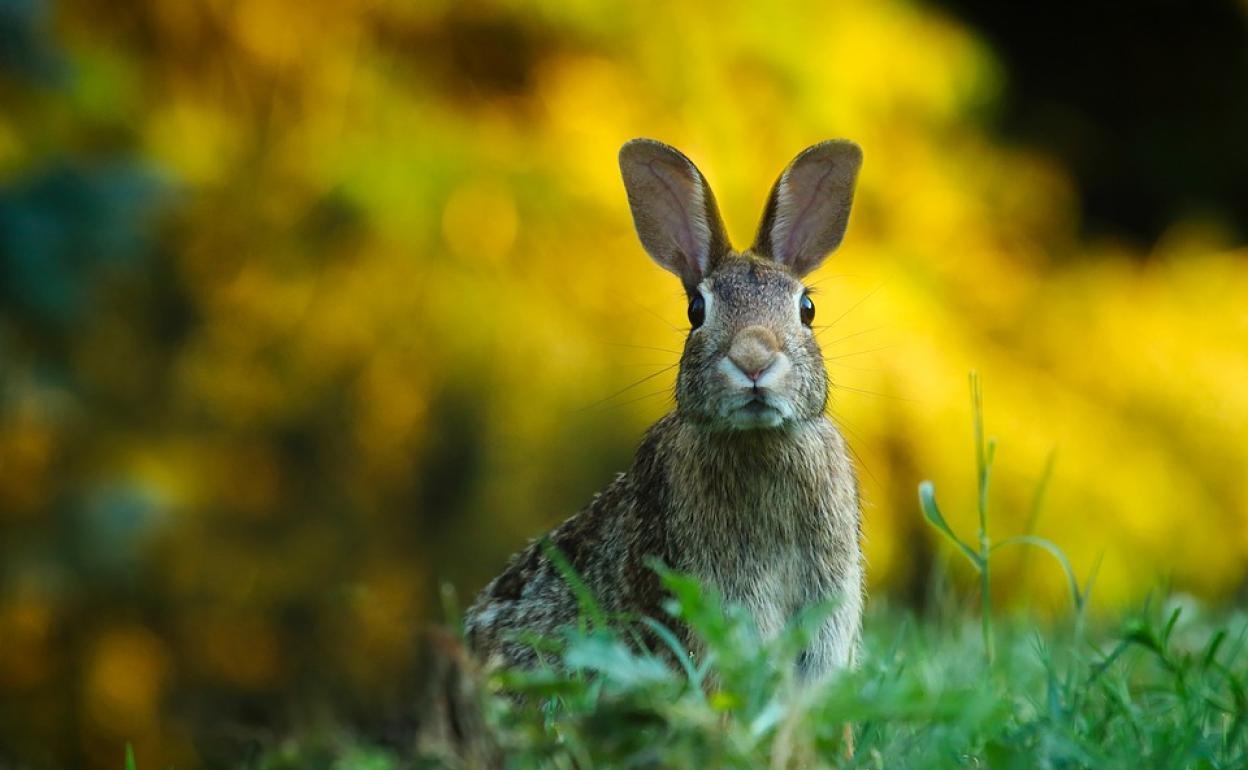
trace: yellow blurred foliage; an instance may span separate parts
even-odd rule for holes
[[[1022,526],[1030,485],[1055,447],[1059,468],[1040,527],[1070,551],[1084,573],[1104,554],[1097,598],[1114,604],[1147,588],[1160,572],[1211,595],[1236,587],[1245,554],[1245,489],[1232,471],[1245,461],[1244,255],[1179,223],[1154,255],[1076,239],[1074,192],[1063,171],[1040,157],[993,144],[972,118],[1002,89],[1001,75],[987,49],[957,24],[921,6],[900,2],[798,3],[781,10],[741,3],[546,5],[534,10],[507,3],[411,7],[401,4],[302,5],[269,0],[242,6],[207,4],[194,13],[158,2],[144,16],[158,35],[200,47],[206,17],[229,34],[215,61],[177,60],[153,82],[144,124],[149,150],[200,198],[185,227],[184,266],[203,320],[176,363],[181,401],[238,428],[298,420],[318,395],[349,371],[354,463],[364,478],[393,481],[420,456],[440,395],[460,387],[486,438],[471,526],[499,522],[471,575],[478,582],[502,552],[566,514],[606,475],[554,491],[560,445],[585,441],[570,428],[609,422],[616,447],[663,411],[667,373],[628,393],[638,401],[579,410],[675,359],[682,308],[675,284],[648,262],[633,241],[613,157],[622,140],[654,135],[684,148],[711,178],[738,246],[748,244],[768,183],[797,149],[830,135],[861,142],[867,159],[847,244],[817,276],[823,319],[849,311],[824,337],[836,382],[836,410],[863,461],[873,582],[883,586],[907,574],[914,504],[903,495],[922,475],[936,479],[952,511],[970,511],[966,370],[986,375],[989,425],[1003,440],[997,527],[1005,534]],[[345,253],[309,268],[297,233],[324,196],[342,196],[363,221]],[[260,506],[278,492],[244,474],[232,491]],[[1063,584],[1054,574],[1041,587],[1057,596]],[[1199,511],[1202,528],[1177,511]]]

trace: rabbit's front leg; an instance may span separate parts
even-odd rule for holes
[[[860,637],[863,606],[861,591],[851,588],[844,592],[838,605],[823,623],[807,648],[798,658],[797,666],[799,678],[804,682],[818,683],[835,671],[853,667]]]
[[[824,622],[810,645],[800,656],[797,664],[799,681],[809,684],[818,684],[837,671],[855,667],[861,632],[863,605],[861,590],[851,590],[845,592],[844,599]],[[855,743],[852,723],[846,722],[843,726],[843,746],[845,759],[853,759],[855,751]]]

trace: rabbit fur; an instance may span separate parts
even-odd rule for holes
[[[740,253],[731,249],[707,180],[684,154],[660,142],[639,138],[622,146],[619,161],[638,236],[650,257],[680,278],[689,297],[692,328],[684,345],[676,385],[676,408],[647,430],[630,468],[547,536],[580,575],[606,613],[657,617],[670,625],[658,576],[647,564],[654,557],[749,609],[764,639],[774,636],[802,607],[833,598],[839,603],[795,664],[803,677],[813,680],[853,662],[860,635],[865,590],[857,480],[843,436],[825,413],[830,388],[821,352],[803,309],[810,300],[802,281],[844,237],[862,153],[856,144],[838,139],[814,145],[797,156],[773,186],[754,245]],[[577,620],[578,602],[540,541],[533,541],[486,587],[466,614],[467,641],[477,656],[494,665],[532,665],[536,652],[515,637],[527,631],[546,636]],[[678,635],[696,657],[696,642],[679,626]]]

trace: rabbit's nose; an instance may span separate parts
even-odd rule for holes
[[[774,333],[768,328],[761,326],[750,326],[737,333],[726,357],[752,381],[757,381],[767,370],[776,359],[779,347],[779,343]]]

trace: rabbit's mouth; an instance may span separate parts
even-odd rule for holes
[[[773,428],[778,426],[786,419],[785,411],[781,405],[768,398],[763,391],[756,390],[746,395],[744,400],[732,406],[726,415],[733,429],[744,430],[760,428]]]

